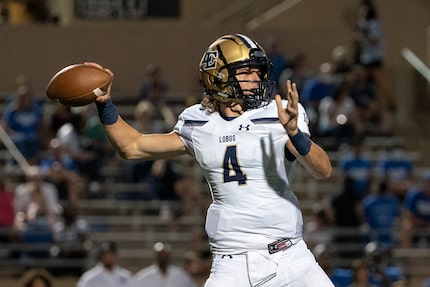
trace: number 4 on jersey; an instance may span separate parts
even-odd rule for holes
[[[236,181],[241,185],[246,184],[247,177],[246,176],[242,171],[238,163],[237,154],[237,146],[228,146],[225,153],[224,158],[223,166],[224,172],[224,182],[229,182]]]

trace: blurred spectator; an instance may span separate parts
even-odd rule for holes
[[[283,52],[281,51],[279,41],[275,35],[269,35],[266,39],[265,45],[265,49],[267,56],[271,61],[273,65],[271,76],[271,80],[275,82],[277,86],[278,91],[282,89],[280,86],[280,78],[282,71],[289,67],[289,63]]]
[[[131,272],[118,265],[117,245],[115,242],[105,241],[99,244],[96,249],[97,257],[97,264],[93,267],[82,274],[77,283],[76,287],[93,287],[97,286],[104,287],[129,287],[133,286],[133,276]]]
[[[321,203],[318,203],[313,207],[312,212],[313,218],[309,222],[305,223],[303,233],[304,231],[304,239],[310,250],[314,248],[313,247],[320,243],[327,244],[331,244],[334,240],[333,219],[329,212],[325,208],[321,206]]]
[[[406,278],[402,267],[392,265],[390,261],[392,260],[391,250],[390,246],[373,241],[366,244],[364,248],[364,254],[367,261],[369,272],[369,283],[373,284],[379,287],[389,287],[395,284],[405,283]]]
[[[82,152],[80,149],[80,142],[79,136],[75,128],[72,123],[68,122],[68,123],[63,124],[58,130],[55,137],[58,141],[59,143],[62,147],[62,153],[67,154],[70,158],[74,160],[78,157],[79,157]]]
[[[89,234],[90,231],[89,224],[85,219],[77,216],[76,209],[69,207],[63,209],[61,220],[53,226],[53,236],[55,245],[51,249],[51,255],[57,258],[78,259],[86,259],[91,245]],[[82,269],[85,265],[83,261],[81,266],[68,267],[58,271],[67,274],[74,272],[77,274],[81,274],[83,270]]]
[[[340,45],[341,46],[337,46],[332,50],[331,55],[331,60],[333,67],[333,71],[334,75],[339,79],[337,80],[343,80],[344,77],[351,72],[352,66],[352,61],[351,61],[349,52],[346,46]]]
[[[151,162],[144,162],[147,164],[141,164],[138,162],[134,165],[127,165],[127,168],[131,168],[134,176],[130,182],[140,183],[144,183],[146,188],[145,192],[139,191],[137,192],[137,196],[134,191],[126,192],[128,191],[123,190],[122,195],[118,195],[122,199],[158,200],[164,201],[163,206],[167,209],[163,210],[169,213],[169,214],[166,218],[171,216],[171,211],[169,205],[169,201],[178,201],[180,197],[176,190],[176,183],[181,179],[181,175],[176,171],[174,162],[171,160],[161,159]],[[163,213],[162,209],[159,214]]]
[[[335,149],[339,148],[341,144],[345,143],[350,139],[357,135],[362,133],[363,129],[363,123],[358,116],[357,110],[354,101],[352,100],[347,82],[343,81],[335,88],[331,96],[327,96],[321,99],[318,106],[318,134],[321,136],[330,137],[334,137],[335,143]]]
[[[292,59],[291,63],[288,67],[283,70],[279,78],[279,83],[280,93],[284,98],[287,92],[286,89],[286,83],[288,79],[295,83],[299,94],[302,92],[305,82],[313,76],[313,71],[308,65],[306,55],[302,52],[298,52]]]
[[[341,188],[341,192],[332,199],[331,206],[335,220],[336,234],[335,239],[335,244],[354,244],[362,242],[360,227],[362,222],[362,216],[360,212],[361,203],[360,198],[355,192],[353,179],[349,177],[345,177],[343,180],[343,184]],[[348,250],[344,249],[339,255],[342,257],[352,257],[357,256],[357,251],[353,250]]]
[[[80,160],[78,157],[78,162],[79,170],[90,184],[88,185],[99,186],[101,180],[103,179],[101,171],[104,166],[111,160],[115,158],[109,141],[103,129],[96,111],[95,106],[88,106],[85,124],[80,135],[81,147],[83,151],[86,155],[84,159],[89,159],[80,164]],[[93,191],[97,192],[99,191],[95,190]]]
[[[39,165],[41,172],[46,180],[52,183],[56,186],[59,200],[61,201],[63,205],[76,206],[80,190],[82,190],[83,184],[83,180],[80,175],[75,161],[70,155],[67,145],[62,144],[58,138],[51,138],[49,145],[49,149],[47,155],[41,160]]]
[[[37,163],[37,156],[39,151],[44,148],[44,137],[46,134],[46,126],[44,121],[42,105],[35,100],[29,86],[25,84],[18,86],[16,93],[11,101],[6,107],[3,114],[2,123],[12,140],[24,157],[32,164]]]
[[[350,92],[352,98],[357,108],[359,116],[366,125],[365,128],[365,133],[371,135],[389,135],[393,133],[393,115],[382,104],[376,93],[375,83],[366,76],[365,69],[360,66],[355,66],[349,74]]]
[[[376,92],[375,84],[366,76],[364,67],[359,66],[355,66],[349,74],[350,90],[352,98],[360,111],[360,115],[364,120],[373,121],[376,116],[379,116],[378,113],[379,112],[378,105],[379,104]]]
[[[164,159],[151,161],[128,161],[121,163],[125,165],[124,174],[125,180],[131,182],[144,182],[148,184],[148,192],[144,199],[156,199],[169,201],[173,200],[175,201],[179,199],[175,189],[175,183],[180,177],[176,171],[173,161]],[[147,100],[143,100],[139,102],[134,111],[134,121],[130,124],[143,133],[162,133],[166,127],[163,123],[158,122],[154,120],[154,114],[156,111],[153,104]]]
[[[12,240],[13,232],[12,233],[13,227],[15,214],[14,205],[14,196],[12,191],[7,187],[6,183],[3,178],[0,178],[0,242],[7,242]]]
[[[15,226],[18,230],[25,231],[30,224],[40,224],[48,226],[49,230],[59,219],[59,215],[61,211],[56,188],[53,184],[45,181],[38,167],[32,167],[31,172],[33,174],[28,175],[26,181],[17,185],[14,192],[14,206],[16,214],[15,219]]]
[[[46,157],[41,159],[40,165],[42,172],[50,172],[45,169],[50,167],[53,162],[57,161],[61,163],[64,167],[70,170],[77,171],[77,167],[74,159],[70,156],[69,147],[63,144],[58,138],[54,137],[49,142],[49,144]]]
[[[367,77],[374,81],[378,90],[378,97],[385,108],[392,104],[391,93],[388,92],[388,88],[384,74],[382,69],[385,55],[384,44],[384,40],[382,28],[377,9],[373,0],[360,0],[356,25],[356,29],[354,37],[357,42],[357,63],[365,69]]]
[[[155,261],[152,265],[143,269],[136,273],[134,277],[135,279],[134,287],[143,286],[153,286],[176,287],[197,287],[197,286],[192,277],[183,268],[171,264],[171,246],[168,244],[160,242],[156,242],[154,245]]]
[[[158,120],[162,121],[166,124],[166,128],[170,130],[176,122],[176,118],[171,108],[167,103],[167,97],[168,87],[167,83],[163,80],[162,75],[162,71],[159,65],[152,63],[147,65],[146,70],[145,77],[141,86],[138,96],[138,101],[146,100],[152,103],[154,107],[154,112],[155,120],[158,121]]]
[[[36,167],[32,167],[32,174],[28,175],[26,182],[18,184],[15,189],[14,202],[15,212],[16,212],[14,225],[20,241],[27,243],[53,243],[53,225],[58,222],[61,209],[58,199],[56,187],[51,183],[44,181],[39,169]],[[24,259],[30,257],[40,257],[45,258],[50,256],[49,250],[35,246],[35,248],[21,252],[21,258]]]
[[[139,91],[138,100],[148,100],[157,107],[158,103],[166,101],[167,96],[168,86],[162,78],[162,73],[161,69],[159,65],[154,63],[151,63],[146,66],[145,73],[145,77]]]
[[[319,112],[319,108],[320,102],[323,98],[332,96],[338,84],[335,77],[333,73],[333,68],[331,64],[327,62],[323,62],[320,66],[317,74],[310,77],[304,82],[302,91],[300,96],[300,100],[307,111],[312,131],[318,132]]]
[[[315,246],[312,251],[317,261],[321,267],[326,273],[329,277],[333,283],[335,287],[344,287],[348,286],[352,283],[353,277],[353,273],[348,269],[344,268],[340,268],[338,265],[339,255],[337,251],[334,246],[330,244],[320,243]]]
[[[387,246],[391,248],[395,246],[396,241],[395,234],[397,222],[400,218],[401,212],[401,204],[398,200],[388,189],[387,183],[384,181],[379,184],[379,187],[374,194],[371,194],[365,197],[362,202],[364,219],[370,229],[369,234],[370,240]]]
[[[205,207],[204,204],[199,196],[198,192],[196,189],[196,184],[195,179],[188,175],[177,172],[175,175],[174,189],[176,197],[180,202],[180,209],[178,212],[178,216],[187,215],[201,215],[205,213],[203,211]]]
[[[422,283],[422,287],[430,287],[430,277],[429,277],[425,279],[424,279]]]
[[[61,149],[63,153],[67,153],[68,157],[73,160],[81,176],[84,179],[88,181],[93,181],[98,179],[99,175],[99,170],[101,163],[97,151],[93,150],[90,142],[83,137],[83,134],[86,122],[86,117],[83,113],[86,108],[78,107],[73,108],[62,105],[57,105],[57,109],[51,118],[51,129],[53,130],[53,134],[58,140],[62,148]]]
[[[174,161],[165,159],[160,160],[156,160],[152,166],[151,172],[151,176],[149,179],[149,187],[152,194],[156,194],[156,196],[159,200],[168,201],[177,201],[180,199],[176,189],[176,184],[183,176],[176,170]]]
[[[136,106],[133,114],[134,118],[132,123],[133,127],[134,127],[143,133],[160,133],[164,131],[166,127],[164,123],[154,120],[155,112],[156,112],[155,107],[151,101],[147,100],[141,100]]]
[[[10,13],[8,5],[8,3],[4,1],[3,1],[1,2],[0,3],[0,25],[9,23],[9,17]]]
[[[356,27],[355,39],[357,43],[356,59],[358,64],[362,65],[370,69],[374,68],[378,68],[382,66],[384,59],[384,52],[382,28],[379,18],[378,12],[373,0],[360,0],[358,9]]]
[[[353,276],[353,280],[352,284],[348,285],[348,287],[381,287],[379,286],[369,282],[370,280],[370,272],[368,264],[365,259],[361,258],[353,260],[352,264]]]
[[[399,144],[395,144],[392,146],[387,148],[386,152],[381,154],[381,155],[377,162],[377,172],[380,180],[387,180],[388,187],[402,203],[408,190],[412,187],[415,182],[414,169],[414,165],[412,160],[403,148]]]
[[[94,106],[88,105],[85,116],[85,120],[84,124],[82,128],[82,136],[84,141],[90,141],[90,143],[83,145],[88,145],[95,144],[96,147],[100,146],[103,147],[109,141],[104,131],[100,122],[99,121],[97,112]]]
[[[359,198],[362,198],[367,195],[370,191],[372,187],[374,166],[372,161],[364,151],[363,142],[364,138],[361,136],[356,136],[350,139],[349,145],[350,149],[348,149],[339,155],[339,166],[342,171],[344,176],[349,177],[353,180],[354,184],[354,191]]]
[[[314,102],[319,103],[324,97],[332,96],[335,89],[338,83],[334,75],[333,66],[330,62],[323,62],[319,67],[318,73],[312,76],[312,77],[305,81],[301,95],[301,102],[307,106],[315,108]]]
[[[185,271],[193,277],[199,274],[200,263],[199,261],[200,257],[198,253],[195,251],[187,251],[184,255],[184,260],[183,267]]]
[[[34,268],[27,270],[21,277],[19,281],[19,287],[55,287],[55,279],[51,273],[45,269],[43,268]]]
[[[418,185],[410,189],[407,194],[405,200],[403,221],[402,222],[402,230],[401,235],[402,239],[401,243],[403,247],[409,247],[413,246],[426,247],[430,246],[430,172],[424,172]]]
[[[49,119],[49,124],[50,132],[52,136],[56,136],[60,128],[64,125],[68,123],[72,123],[73,127],[78,127],[78,134],[80,129],[82,126],[84,121],[80,113],[74,112],[72,107],[66,106],[61,104],[57,104],[53,106],[55,108]]]
[[[202,277],[206,278],[208,274],[204,268],[204,266],[200,253],[199,253],[195,251],[188,251],[184,254],[184,258],[183,267],[184,271],[188,273],[194,280],[195,281]]]
[[[143,133],[161,133],[164,129],[154,121],[154,111],[155,113],[154,105],[150,101],[146,100],[141,100],[137,105],[134,111],[134,118],[131,124],[134,127],[138,130]],[[125,166],[125,170],[124,175],[126,180],[130,182],[142,182],[146,181],[151,174],[151,169],[154,161],[127,161],[123,163]]]
[[[341,188],[341,192],[333,198],[332,203],[332,207],[334,212],[335,222],[336,226],[341,227],[352,227],[356,228],[361,224],[360,207],[361,203],[360,199],[355,192],[353,178],[346,176],[343,180],[343,184]]]

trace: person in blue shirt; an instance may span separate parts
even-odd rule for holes
[[[421,178],[420,185],[410,189],[406,195],[404,207],[404,218],[402,222],[402,247],[409,247],[415,243],[415,241],[419,240],[421,244],[429,244],[430,224],[430,172],[425,172]],[[424,231],[423,235],[416,233],[417,229]]]
[[[363,149],[363,137],[357,136],[351,140],[351,151],[340,156],[339,165],[344,174],[352,179],[354,183],[354,190],[357,195],[361,198],[369,194],[369,193],[373,179],[373,171],[374,167],[373,163],[369,157],[365,153]]]
[[[422,287],[430,287],[430,277],[426,278],[425,278],[422,283]]]
[[[320,115],[319,106],[322,99],[328,97],[332,97],[338,85],[336,78],[333,72],[333,68],[331,64],[327,62],[321,64],[317,73],[306,78],[303,82],[302,87],[301,98],[301,102],[307,111],[311,127],[314,127],[314,132],[321,136],[322,136],[319,129],[320,121],[319,123]]]
[[[33,163],[37,161],[36,157],[38,153],[44,146],[44,140],[42,135],[44,135],[46,131],[46,126],[43,115],[43,105],[34,99],[32,92],[28,85],[23,84],[17,88],[17,90],[11,101],[8,102],[3,114],[2,120],[2,124],[13,142],[25,158]]]
[[[386,152],[381,157],[377,162],[377,171],[379,178],[385,178],[390,188],[400,201],[404,201],[406,193],[411,186],[415,182],[414,171],[414,164],[411,158],[399,144],[395,143],[392,147],[387,148]]]
[[[47,181],[52,183],[57,187],[59,200],[64,204],[71,206],[75,206],[77,203],[79,193],[82,189],[84,183],[78,167],[74,159],[69,154],[65,145],[60,142],[58,138],[53,138],[50,140],[48,152],[39,162],[39,167],[44,177]]]
[[[385,244],[388,246],[393,247],[395,243],[395,225],[401,214],[401,204],[396,197],[389,193],[386,181],[384,181],[380,183],[375,194],[371,194],[365,197],[362,202],[364,220],[370,228],[369,233],[370,240]]]

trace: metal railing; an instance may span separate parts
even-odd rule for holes
[[[418,72],[430,83],[430,68],[409,49],[408,48],[404,48],[401,50],[401,54],[404,59]]]

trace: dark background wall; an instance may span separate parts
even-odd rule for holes
[[[67,25],[42,24],[0,25],[0,91],[9,91],[14,89],[14,82],[17,75],[23,74],[27,76],[36,91],[43,92],[48,81],[53,74],[64,66],[85,61],[94,61],[112,69],[115,74],[114,90],[124,97],[134,97],[144,76],[145,65],[154,62],[160,65],[174,97],[182,98],[200,92],[198,84],[198,62],[206,47],[216,38],[225,33],[243,33],[253,37],[263,44],[267,36],[272,34],[278,37],[281,47],[288,58],[301,51],[307,55],[311,67],[317,69],[320,63],[329,60],[331,50],[338,45],[352,46],[352,31],[358,0],[303,0],[288,10],[253,30],[246,28],[247,21],[267,8],[259,5],[246,6],[228,16],[224,14],[233,10],[232,1],[215,1],[183,0],[181,4],[181,19],[167,18],[159,20],[152,19],[125,21],[121,20],[75,20]],[[395,85],[397,70],[402,60],[400,50],[404,47],[408,47],[428,64],[430,55],[429,47],[430,3],[426,0],[376,0],[385,34],[387,58],[386,65],[386,74]]]

